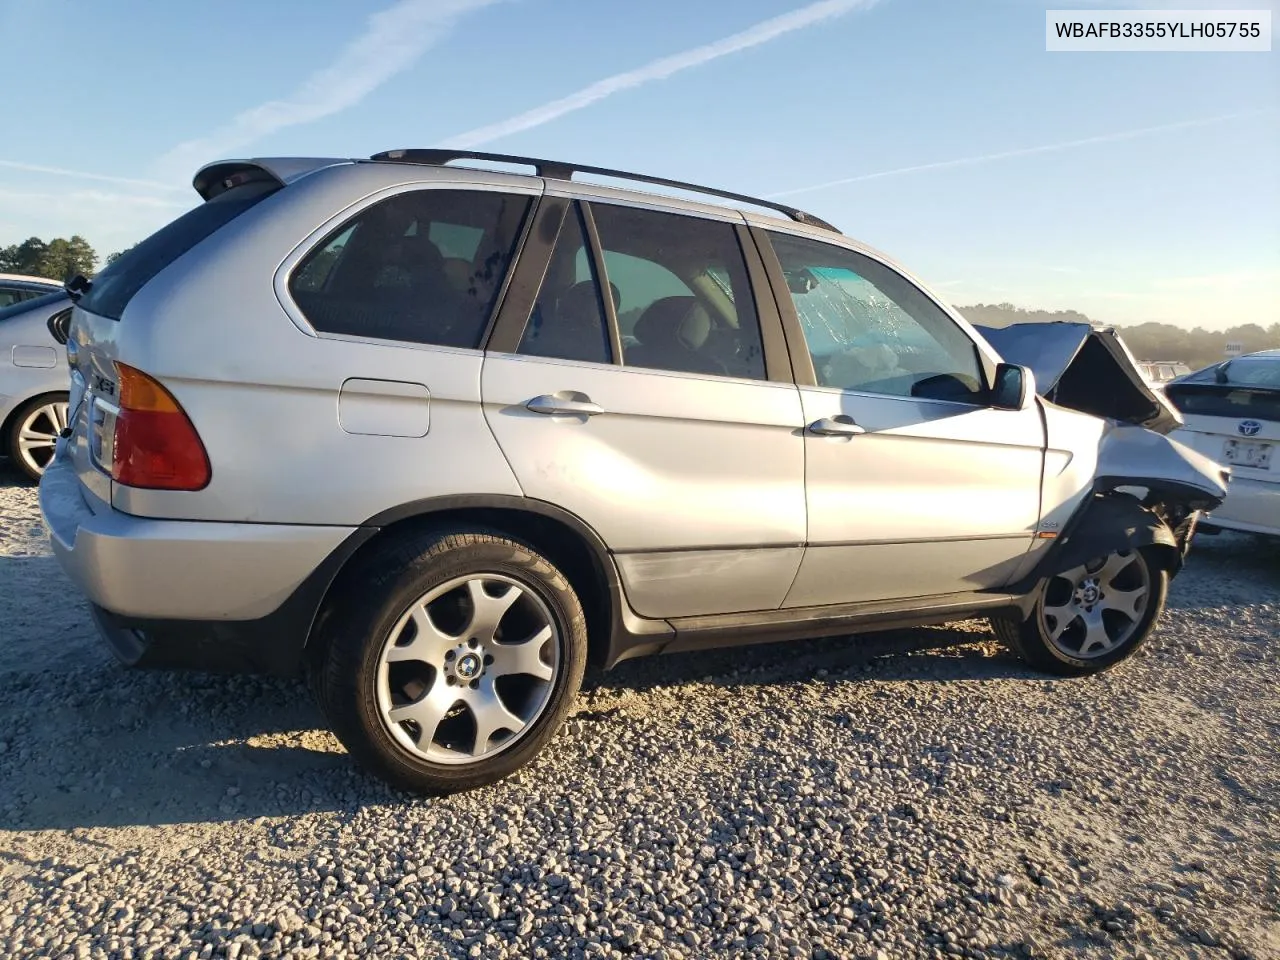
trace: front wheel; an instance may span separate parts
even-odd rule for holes
[[[1151,634],[1166,601],[1169,573],[1150,548],[1116,552],[1047,578],[1039,586],[1030,615],[1025,620],[993,619],[993,631],[1006,646],[1036,668],[1064,676],[1083,675],[1102,671],[1132,656]]]
[[[426,793],[454,792],[498,781],[532,759],[555,734],[572,704],[583,675],[587,654],[586,618],[573,588],[553,564],[531,547],[494,531],[460,530],[423,534],[384,550],[343,579],[315,639],[322,645],[312,686],[334,732],[361,765],[399,787]]]

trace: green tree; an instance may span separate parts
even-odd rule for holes
[[[96,254],[85,238],[74,234],[70,239],[59,238],[46,242],[37,237],[31,237],[19,244],[0,248],[0,270],[62,281],[67,280],[79,272],[87,276],[92,275],[97,259]]]
[[[69,240],[58,238],[49,243],[43,265],[42,276],[65,281],[78,274],[93,276],[98,256],[84,237],[74,234]]]
[[[41,238],[31,237],[21,243],[8,246],[0,250],[0,271],[37,276],[45,275],[39,271],[47,251],[48,246]]]

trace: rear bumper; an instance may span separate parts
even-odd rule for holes
[[[1226,499],[1221,506],[1205,516],[1203,522],[1211,527],[1280,536],[1280,483],[1248,479],[1237,476],[1231,482]]]
[[[288,673],[299,655],[323,594],[342,563],[372,531],[359,528],[163,520],[136,517],[117,511],[82,487],[69,460],[60,456],[47,468],[38,489],[41,509],[59,565],[93,605],[98,626],[121,658],[132,663],[150,663],[152,647],[170,650],[156,664],[202,667],[248,667]]]

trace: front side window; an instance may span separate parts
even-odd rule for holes
[[[295,269],[289,281],[290,293],[309,322],[321,332],[453,347],[478,348],[506,276],[531,202],[527,196],[475,190],[420,190],[398,194],[370,206],[329,235]]]
[[[673,371],[757,379],[766,378],[760,328],[743,256],[734,227],[730,223],[601,203],[590,204],[601,245],[607,275],[616,297],[624,365]]]
[[[981,365],[974,342],[931,300],[907,280],[880,262],[842,247],[786,234],[770,233],[771,242],[779,260],[812,358],[818,385],[902,397],[924,398],[977,403],[985,398]]]
[[[580,215],[575,205],[565,218],[536,301],[517,352],[524,355],[603,363],[610,363],[611,357],[606,317],[601,300],[599,286],[590,262],[587,239]]]

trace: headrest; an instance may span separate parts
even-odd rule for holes
[[[671,296],[654,301],[644,312],[634,325],[634,335],[645,347],[666,344],[678,344],[688,350],[697,350],[708,340],[712,326],[711,317],[693,296]]]
[[[402,237],[389,258],[390,262],[397,263],[409,269],[433,268],[444,270],[444,257],[435,243],[425,233]]]
[[[559,298],[557,304],[557,314],[561,317],[582,321],[587,320],[597,321],[602,317],[595,281],[582,281],[571,286]]]

